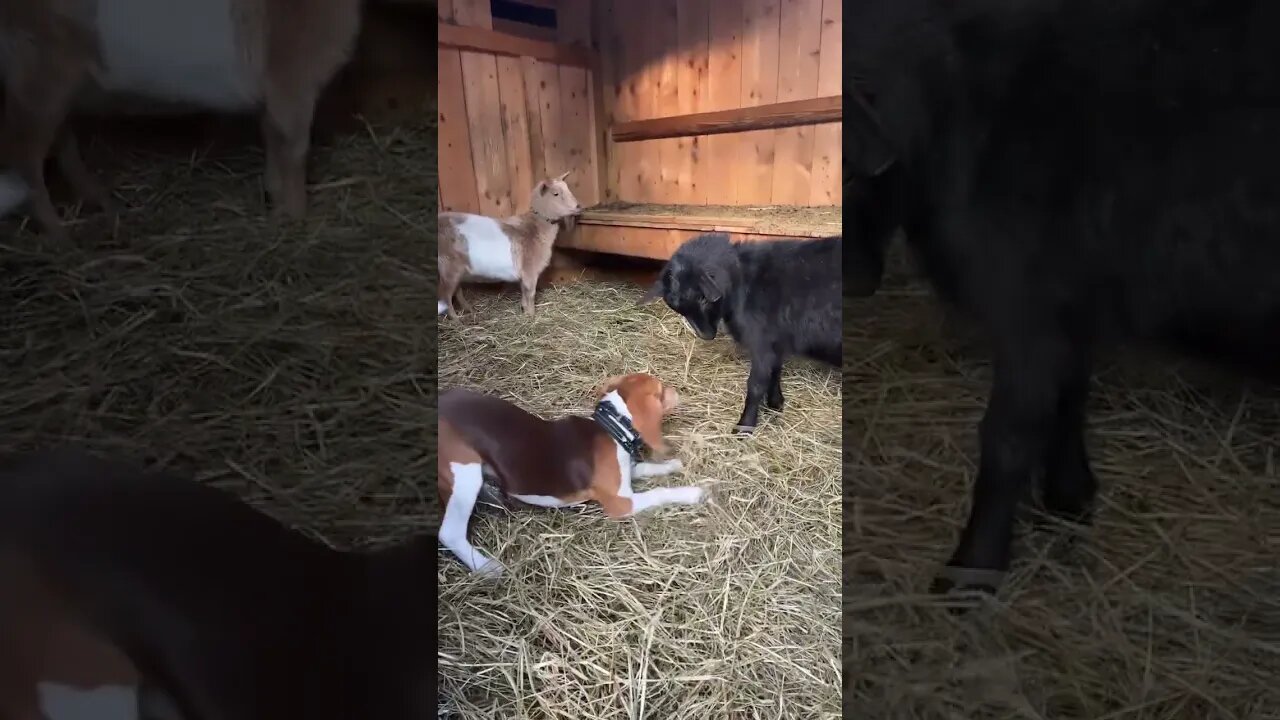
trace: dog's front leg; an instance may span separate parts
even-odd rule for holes
[[[633,478],[647,478],[663,476],[675,473],[681,471],[683,468],[682,460],[675,458],[662,462],[640,462],[635,464],[633,468]]]

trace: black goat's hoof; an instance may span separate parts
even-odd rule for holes
[[[738,435],[752,435],[756,429],[754,425],[748,426],[739,424],[734,426],[734,433]]]
[[[779,398],[775,401],[771,400],[766,400],[764,405],[768,408],[777,412],[782,412],[784,405],[784,399]]]
[[[965,568],[947,565],[941,569],[930,585],[929,593],[935,595],[953,597],[960,599],[963,595],[975,600],[985,597],[993,599],[1003,581],[1006,571],[980,568]],[[970,608],[964,605],[957,605],[950,608],[953,613],[961,613]]]

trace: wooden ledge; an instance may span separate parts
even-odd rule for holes
[[[577,45],[566,45],[537,40],[483,28],[462,26],[438,22],[438,47],[519,57],[531,57],[538,60],[556,64],[590,68],[595,64],[594,52]]]
[[[612,140],[619,143],[655,139],[717,134],[835,122],[842,121],[842,95],[778,103],[729,110],[699,113],[618,123],[611,127]]]

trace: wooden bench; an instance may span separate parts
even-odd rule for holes
[[[659,260],[667,260],[681,244],[703,233],[726,232],[735,240],[768,240],[831,236],[842,233],[841,207],[760,206],[743,207],[723,206],[689,206],[615,203],[595,207],[585,211],[572,231],[560,234],[556,245],[564,248]]]

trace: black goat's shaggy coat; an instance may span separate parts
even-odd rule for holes
[[[682,315],[697,335],[706,340],[714,339],[721,323],[751,358],[745,405],[736,429],[750,433],[757,425],[760,402],[775,410],[782,410],[781,370],[787,356],[799,355],[837,366],[841,363],[841,238],[732,243],[726,234],[711,233],[690,240],[676,251],[663,269],[657,281],[639,302],[646,303],[661,297],[671,309]]]
[[[1193,0],[1177,3],[1143,0],[865,0],[851,5],[845,59],[852,132],[846,136],[846,204],[854,246],[847,258],[851,293],[875,292],[887,242],[899,229],[941,297],[973,316],[993,340],[993,386],[980,431],[981,455],[968,522],[935,590],[964,586],[993,589],[1009,565],[1015,510],[1034,477],[1040,476],[1044,507],[1071,519],[1088,519],[1097,487],[1085,447],[1085,410],[1094,348],[1103,343],[1140,340],[1273,373],[1280,365],[1280,46],[1280,4],[1251,0]]]

